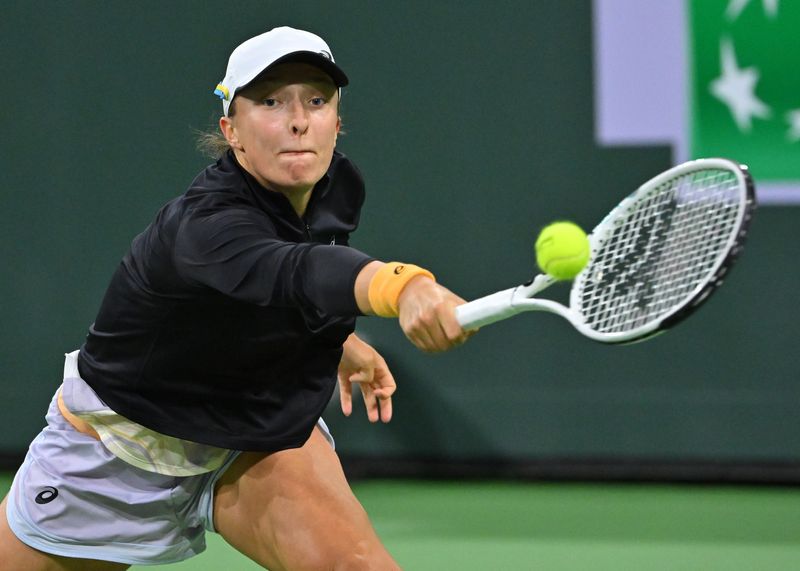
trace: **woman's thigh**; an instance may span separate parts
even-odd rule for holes
[[[124,564],[82,559],[69,558],[51,555],[34,549],[20,541],[9,527],[6,514],[6,500],[4,499],[0,505],[0,571],[122,571],[129,568],[128,564]]]
[[[380,542],[363,508],[350,489],[336,454],[319,429],[315,429],[304,447],[269,454],[259,453],[243,453],[221,478],[217,485],[214,503],[214,528],[234,547],[252,559],[274,571],[286,571],[329,569],[379,569],[383,571],[399,568]]]

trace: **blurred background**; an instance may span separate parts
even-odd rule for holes
[[[760,191],[780,177],[800,176],[800,142],[788,139],[787,105],[800,106],[798,89],[767,98],[791,79],[792,52],[775,45],[781,31],[798,29],[800,5],[784,1],[772,16],[766,2],[654,2],[550,2],[451,3],[291,2],[179,3],[18,2],[5,5],[2,34],[7,100],[4,110],[2,210],[5,214],[2,247],[2,389],[7,407],[0,419],[0,452],[18,459],[42,424],[45,407],[60,380],[63,354],[79,346],[98,308],[107,282],[133,237],[145,227],[162,204],[183,191],[208,160],[194,150],[194,131],[212,126],[221,112],[213,91],[233,46],[279,23],[301,26],[324,35],[352,80],[343,97],[344,136],[339,147],[362,168],[369,194],[353,245],[381,259],[411,260],[433,269],[440,281],[468,299],[527,280],[536,271],[532,245],[539,228],[556,218],[570,218],[590,228],[628,192],[685,156],[726,156],[749,164]],[[362,414],[344,420],[335,408],[327,414],[345,457],[396,461],[427,460],[439,464],[485,464],[491,469],[622,467],[635,472],[668,464],[735,464],[772,468],[800,462],[800,350],[800,310],[794,296],[800,281],[795,238],[800,218],[791,191],[772,195],[757,213],[745,253],[724,287],[694,318],[653,342],[626,347],[603,347],[579,336],[559,317],[532,314],[486,328],[466,346],[443,356],[422,355],[405,341],[395,322],[362,318],[358,329],[385,354],[399,381],[392,424],[370,427]],[[706,85],[721,73],[719,42],[730,39],[741,68],[763,69],[754,95],[775,106],[769,119],[754,116],[750,130],[740,131],[727,105],[713,96]],[[725,17],[727,4],[743,4],[737,20]],[[686,46],[708,48],[696,55]]]
[[[180,1],[4,2],[0,26],[6,99],[3,114],[0,260],[1,356],[0,460],[9,472],[17,467],[31,438],[43,427],[45,408],[61,379],[63,353],[78,348],[97,310],[109,278],[134,237],[164,203],[181,192],[209,161],[194,149],[195,132],[214,125],[221,111],[212,89],[223,76],[229,52],[242,41],[279,24],[305,28],[325,37],[351,81],[343,95],[344,130],[338,147],[361,167],[367,184],[367,200],[352,245],[380,259],[409,260],[431,269],[440,281],[468,300],[525,281],[536,271],[532,245],[541,226],[565,217],[591,229],[625,194],[675,163],[698,156],[725,156],[749,165],[761,200],[743,256],[720,291],[691,319],[651,342],[625,347],[602,346],[581,337],[563,319],[531,314],[485,328],[461,349],[434,357],[416,352],[392,320],[360,319],[359,331],[385,355],[399,384],[392,423],[371,427],[361,411],[345,420],[334,401],[326,415],[351,477],[409,477],[799,484],[800,480],[800,375],[797,233],[800,216],[800,82],[795,36],[800,22],[800,3],[788,0],[716,0],[403,1]],[[734,85],[723,97],[714,85]]]

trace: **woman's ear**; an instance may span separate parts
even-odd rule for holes
[[[230,117],[224,116],[219,119],[219,127],[221,132],[232,149],[242,150],[242,146],[238,139],[237,131],[233,123],[233,121]]]

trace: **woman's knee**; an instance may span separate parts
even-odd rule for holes
[[[375,542],[369,546],[362,548],[357,548],[352,551],[340,554],[335,560],[330,568],[336,571],[390,571],[401,569],[380,543]]]
[[[326,545],[318,544],[309,549],[294,552],[284,561],[285,569],[309,571],[316,571],[322,569],[329,569],[335,571],[386,571],[399,570],[400,568],[385,549],[380,542],[375,539],[358,541],[354,543],[340,542],[332,542]]]

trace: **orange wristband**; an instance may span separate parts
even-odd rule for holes
[[[379,269],[371,279],[368,290],[368,297],[370,305],[375,314],[381,317],[397,317],[399,313],[398,300],[403,289],[411,279],[420,275],[427,276],[435,281],[435,277],[430,271],[415,265],[396,262],[389,262]]]

